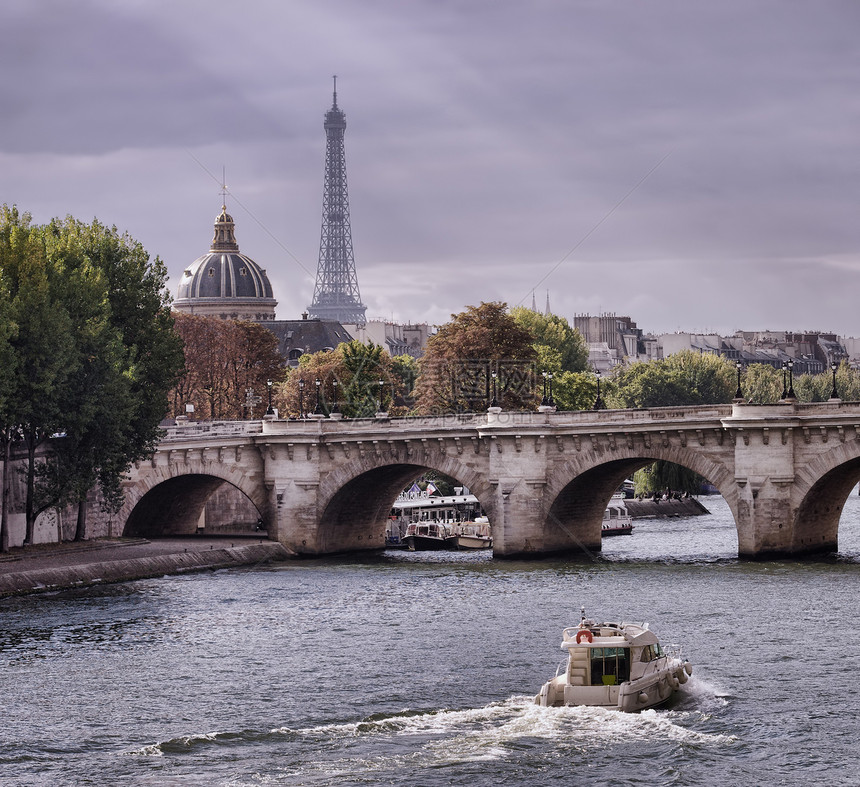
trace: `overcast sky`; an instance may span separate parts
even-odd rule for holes
[[[282,319],[296,319],[311,301],[318,255],[325,148],[323,116],[332,103],[332,74],[338,75],[338,105],[347,113],[346,154],[356,266],[368,317],[441,323],[468,305],[493,300],[544,306],[548,289],[553,312],[630,315],[644,331],[825,330],[860,337],[860,4],[852,0],[599,0],[73,0],[3,0],[0,11],[0,203],[15,203],[40,222],[66,213],[125,229],[168,264],[173,292],[184,268],[210,247],[224,169],[240,249],[268,270]]]

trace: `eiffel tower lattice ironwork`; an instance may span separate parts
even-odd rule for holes
[[[334,320],[347,325],[364,325],[366,321],[366,307],[361,301],[354,259],[349,212],[344,139],[346,125],[345,114],[337,105],[336,77],[334,77],[333,106],[325,115],[326,150],[321,239],[317,275],[312,306],[307,310],[311,318]]]

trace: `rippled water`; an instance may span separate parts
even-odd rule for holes
[[[712,516],[638,522],[634,536],[607,539],[601,559],[575,562],[495,562],[485,553],[396,553],[351,560],[321,560],[145,581],[1,602],[0,783],[12,785],[528,785],[562,782],[575,785],[859,784],[860,768],[855,758],[860,700],[854,666],[860,645],[854,621],[860,571],[860,497],[850,497],[840,527],[840,556],[823,562],[739,563],[733,526],[722,499],[706,498]],[[560,629],[577,621],[581,603],[596,617],[648,620],[665,643],[679,643],[694,665],[694,676],[669,709],[627,715],[598,709],[538,708],[530,700],[561,660]]]

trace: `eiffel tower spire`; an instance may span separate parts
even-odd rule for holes
[[[321,239],[318,266],[313,302],[308,310],[310,317],[337,321],[346,325],[364,325],[366,308],[361,301],[354,259],[349,211],[344,140],[346,122],[344,113],[337,105],[336,76],[334,76],[333,107],[325,114],[326,150]]]

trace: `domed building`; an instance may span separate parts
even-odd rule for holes
[[[173,306],[178,311],[195,315],[237,320],[264,322],[274,320],[277,302],[274,298],[271,284],[264,270],[250,258],[240,252],[235,238],[233,218],[226,212],[226,206],[222,205],[222,211],[215,221],[215,233],[209,252],[195,260],[184,271]]]

